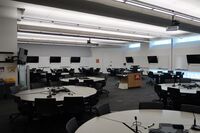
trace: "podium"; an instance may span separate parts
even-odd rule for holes
[[[142,83],[141,78],[141,73],[139,72],[135,73],[130,73],[125,76],[122,76],[120,81],[119,88],[122,89],[136,88],[140,88]]]

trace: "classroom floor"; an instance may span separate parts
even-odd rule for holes
[[[101,104],[109,102],[110,103],[111,111],[120,111],[125,110],[138,109],[139,102],[146,101],[151,101],[158,98],[155,92],[154,91],[153,86],[146,84],[147,80],[149,80],[145,76],[142,82],[143,82],[143,84],[141,88],[136,88],[132,89],[122,90],[118,88],[119,81],[118,78],[114,77],[108,77],[107,86],[104,88],[110,91],[109,96],[104,95],[100,96],[100,100],[98,104]],[[27,120],[23,117],[19,117],[14,123],[10,123],[8,118],[10,114],[14,112],[18,112],[17,109],[16,105],[12,99],[8,98],[6,99],[1,99],[0,102],[0,131],[3,133],[38,133],[42,132],[57,133],[65,133],[65,126],[67,119],[62,117],[57,120],[57,122],[48,120],[40,121],[37,120],[32,122],[29,124],[27,124]],[[85,119],[89,119],[93,116],[89,116]]]

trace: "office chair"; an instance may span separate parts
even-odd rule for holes
[[[169,94],[169,99],[171,100],[173,109],[180,109],[181,102],[182,104],[184,101],[184,99],[182,99],[181,94],[179,89],[175,89],[175,88],[168,87],[167,90]]]
[[[75,132],[78,128],[78,123],[75,117],[72,118],[68,121],[66,125],[66,129],[67,133],[75,133]]]
[[[149,83],[150,85],[154,85],[154,73],[151,71],[148,72],[149,82],[146,83]]]
[[[165,106],[161,103],[147,102],[140,102],[139,105],[139,109],[163,109],[164,107]]]
[[[54,98],[48,98],[50,99],[46,98],[35,98],[35,113],[37,117],[41,118],[48,117],[52,117],[57,115],[58,113],[58,108],[56,103],[56,99]]]
[[[167,91],[163,90],[162,90],[160,85],[155,85],[154,88],[154,90],[157,94],[159,98],[158,102],[159,101],[162,101],[165,107],[167,104],[167,98],[168,96]]]
[[[90,87],[94,87],[95,85],[94,81],[91,79],[87,79],[89,80],[84,80],[84,82],[83,82],[85,86]]]
[[[14,100],[17,105],[17,108],[19,112],[17,113],[13,113],[9,116],[9,120],[12,122],[18,118],[18,117],[23,116],[27,117],[29,121],[32,120],[33,115],[34,111],[34,109],[32,103],[24,101],[22,101],[20,97],[18,97],[14,96]]]
[[[35,89],[42,88],[46,86],[45,83],[41,83],[37,82],[38,83],[31,83],[30,85],[30,89]]]
[[[196,113],[200,114],[200,106],[195,105],[183,104],[181,106],[181,111],[189,112]]]
[[[84,98],[82,97],[64,97],[63,106],[64,114],[69,115],[75,116],[76,118],[80,118],[85,111],[85,109]]]
[[[78,85],[79,84],[79,80],[77,79],[69,79],[68,85]]]
[[[98,116],[101,116],[112,112],[110,110],[110,106],[107,102],[106,104],[100,105],[95,108],[96,112],[97,117]]]
[[[93,95],[86,98],[85,101],[85,105],[86,109],[89,109],[89,112],[92,113],[92,110],[94,106],[98,103],[99,99],[97,93]]]

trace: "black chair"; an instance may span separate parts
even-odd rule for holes
[[[159,98],[158,102],[159,101],[162,101],[165,107],[167,104],[167,98],[168,96],[167,91],[163,90],[162,90],[160,85],[155,85],[154,87],[154,91],[155,91]]]
[[[200,106],[195,105],[183,104],[181,106],[181,111],[190,112],[195,113],[199,113],[200,115]]]
[[[154,73],[151,71],[148,72],[149,82],[147,82],[148,84],[153,85],[154,85]]]
[[[56,99],[54,98],[36,98],[35,101],[35,112],[36,116],[40,118],[49,117],[53,117],[57,115],[58,115],[58,108],[56,103]]]
[[[18,97],[14,96],[14,100],[16,104],[17,102],[17,108],[19,112],[17,113],[12,113],[9,117],[10,121],[12,122],[16,119],[21,116],[23,116],[27,117],[29,121],[32,120],[33,116],[34,110],[33,106],[31,102],[22,101],[20,97]]]
[[[175,88],[168,87],[167,92],[168,90],[170,101],[171,99],[173,109],[180,109],[180,106],[184,99],[182,99],[181,94],[179,89],[175,89]]]
[[[140,102],[139,105],[139,109],[163,109],[164,107],[165,106],[161,103],[147,102]]]
[[[71,116],[70,115],[77,117],[75,118],[80,118],[85,111],[85,109],[84,98],[82,97],[64,97],[63,106],[64,114]]]
[[[45,83],[31,83],[30,85],[30,89],[33,89],[42,88],[46,86]]]
[[[79,84],[79,80],[77,79],[69,79],[68,85],[78,85]]]
[[[90,111],[92,114],[92,110],[94,106],[98,103],[99,99],[97,93],[85,99],[85,107],[89,109],[89,113]]]
[[[97,116],[101,116],[107,114],[111,112],[110,110],[110,106],[107,102],[106,104],[100,105],[96,107],[96,114]]]
[[[78,123],[75,117],[72,118],[68,121],[66,125],[66,129],[67,133],[75,133],[75,132],[78,128]]]
[[[88,80],[84,80],[84,82],[83,82],[85,86],[90,87],[94,87],[95,85],[94,81],[91,79],[86,79]]]

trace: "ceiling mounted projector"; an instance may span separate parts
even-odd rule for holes
[[[167,27],[166,31],[175,31],[179,30],[179,28],[180,22],[176,20],[174,20],[174,16],[172,16],[172,20],[171,25]]]

